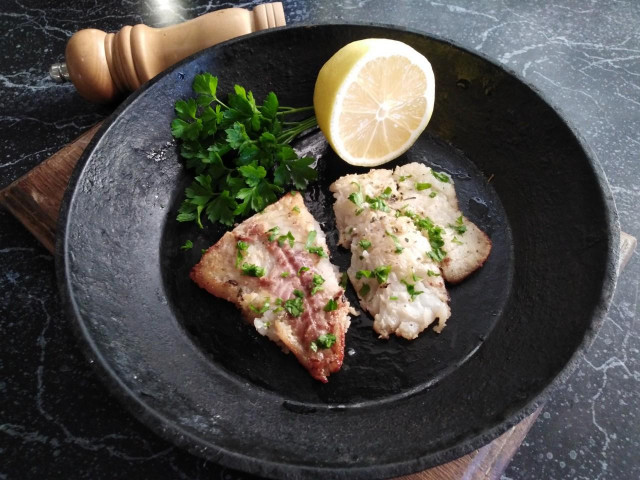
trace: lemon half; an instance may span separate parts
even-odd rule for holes
[[[372,38],[353,42],[343,47],[330,58],[319,72],[314,89],[314,106],[319,126],[334,150],[343,160],[352,165],[372,167],[393,160],[409,149],[426,127],[432,115],[435,90],[435,80],[430,63],[424,56],[405,43],[388,39]]]

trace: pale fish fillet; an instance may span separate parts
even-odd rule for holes
[[[396,168],[393,173],[393,179],[396,183],[399,196],[393,204],[393,208],[414,213],[422,217],[426,217],[443,228],[444,249],[446,256],[440,264],[445,280],[451,283],[458,283],[483,265],[491,252],[491,241],[486,234],[464,216],[459,208],[453,181],[448,175],[436,173],[443,181],[435,177],[431,168],[419,163],[412,163]],[[424,188],[427,184],[431,187]],[[422,189],[418,189],[419,184]]]
[[[204,254],[201,260],[192,270],[191,277],[198,285],[214,295],[236,304],[246,320],[254,325],[258,332],[291,351],[314,378],[326,383],[328,376],[341,368],[344,356],[345,335],[350,323],[348,314],[350,306],[339,283],[339,271],[329,260],[325,236],[318,223],[306,208],[300,193],[286,195],[260,213],[250,217],[224,236]],[[264,268],[264,274],[259,277],[243,274],[243,265]],[[288,312],[287,301],[296,302],[300,295],[303,312]],[[327,347],[327,335],[335,335],[335,343]],[[246,249],[238,248],[238,242],[244,242]],[[319,276],[324,281],[317,284]],[[317,291],[311,294],[315,286]]]
[[[395,172],[384,169],[375,169],[365,174],[343,176],[330,186],[336,200],[334,205],[340,244],[352,250],[352,263],[348,274],[358,293],[365,282],[370,285],[368,295],[360,295],[362,306],[374,316],[374,329],[384,339],[391,333],[411,339],[437,320],[434,330],[441,331],[450,315],[447,294],[443,279],[457,283],[482,265],[490,252],[491,244],[487,236],[458,211],[453,182],[447,175],[447,182],[437,179],[428,167],[415,163],[397,168]],[[428,219],[441,229],[441,237],[445,244],[439,249],[447,254],[438,262],[428,231],[418,227],[424,224],[418,220]],[[391,266],[386,285],[362,276],[356,278],[358,270],[372,271],[381,266]],[[370,242],[371,246],[364,251],[361,241]]]

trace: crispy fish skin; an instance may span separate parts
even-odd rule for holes
[[[374,330],[384,339],[392,333],[411,340],[437,320],[434,330],[440,333],[450,315],[449,299],[444,280],[454,283],[461,281],[482,265],[490,253],[491,243],[487,236],[459,212],[453,181],[448,177],[439,179],[424,165],[413,163],[393,170],[375,169],[365,174],[343,176],[330,186],[336,200],[334,204],[340,245],[352,250],[352,263],[348,271],[351,282],[359,293],[362,306],[374,316]],[[433,247],[429,240],[429,232],[417,227],[419,218],[428,218],[436,225],[441,227],[442,248],[447,254],[441,262],[436,262],[431,254]],[[387,282],[379,283],[363,276],[362,271],[372,271],[382,267],[390,267]],[[361,241],[370,242],[371,246],[366,249],[362,247]]]
[[[210,293],[233,303],[239,308],[246,321],[253,324],[259,332],[278,344],[286,351],[291,351],[314,378],[327,383],[327,377],[341,368],[344,357],[345,335],[350,323],[348,314],[350,306],[339,283],[338,270],[329,260],[325,236],[319,225],[306,208],[300,194],[292,193],[286,195],[260,213],[247,219],[230,232],[226,232],[218,242],[207,250],[200,261],[191,271],[192,280]],[[296,301],[301,295],[302,312],[296,317],[286,309],[286,300]],[[316,340],[324,334],[333,334],[336,342],[328,348],[318,347]],[[262,277],[243,274],[242,266],[246,264],[264,268]],[[316,232],[311,246],[320,248],[314,254],[306,248],[310,232]],[[336,310],[324,311],[330,301],[335,302]],[[247,249],[238,249],[238,242],[245,242]],[[318,285],[318,277],[324,280]]]

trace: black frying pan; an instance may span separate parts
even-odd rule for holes
[[[562,118],[536,92],[499,66],[449,43],[407,31],[381,27],[340,25],[290,28],[251,35],[204,51],[155,79],[126,101],[104,125],[77,166],[64,202],[57,245],[57,263],[61,292],[83,344],[104,378],[135,415],[161,435],[199,455],[228,466],[270,477],[370,479],[403,474],[446,462],[483,445],[530,413],[556,383],[569,375],[576,353],[588,345],[604,316],[615,286],[619,228],[612,197],[599,165]],[[377,339],[366,313],[352,320],[344,366],[326,385],[313,380],[297,361],[243,323],[234,307],[203,292],[188,279],[188,271],[198,261],[200,249],[211,245],[224,233],[222,228],[179,224],[174,217],[189,179],[181,164],[169,128],[175,100],[190,96],[194,74],[208,70],[222,79],[219,91],[229,91],[237,81],[260,97],[274,89],[284,105],[311,105],[315,78],[322,64],[345,43],[368,37],[394,38],[408,43],[430,58],[436,77],[436,107],[429,127],[411,150],[388,166],[419,160],[454,177],[462,211],[492,237],[493,252],[483,268],[460,285],[450,287],[452,315],[442,335],[427,332],[414,341]],[[317,131],[300,140],[295,147],[316,153],[320,180],[305,192],[305,202],[327,233],[333,262],[345,270],[351,254],[336,246],[337,237],[328,185],[343,174],[362,171],[340,162]],[[194,240],[195,248],[187,253],[178,248],[187,239]],[[358,304],[351,286],[347,294],[353,305]]]

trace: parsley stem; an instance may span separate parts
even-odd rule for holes
[[[308,106],[306,107],[293,108],[291,107],[279,107],[279,111],[276,113],[279,115],[285,115],[313,110],[315,108],[312,106]]]
[[[225,104],[216,96],[214,96],[213,99],[223,107],[227,109],[229,109],[229,107]]]
[[[296,122],[297,126],[286,130],[282,132],[282,134],[278,136],[277,141],[280,143],[284,143],[288,144],[300,134],[305,131],[316,126],[317,126],[317,120],[315,116],[312,116],[307,119],[300,122]]]

